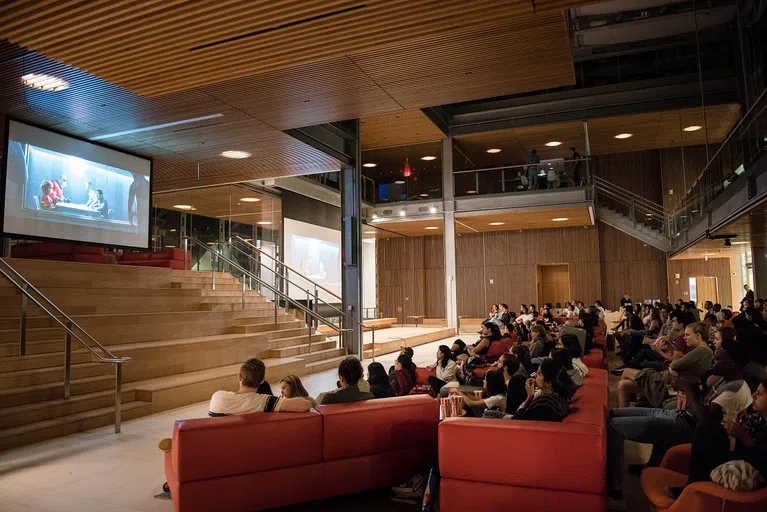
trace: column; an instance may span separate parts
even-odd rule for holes
[[[757,298],[767,298],[767,247],[752,247],[752,256],[753,282],[754,293]],[[738,302],[746,294],[741,285],[739,296],[733,297],[733,301]]]
[[[341,201],[342,235],[342,302],[344,313],[357,321],[343,327],[352,330],[344,336],[346,347],[350,353],[362,358],[362,282],[361,248],[362,243],[361,216],[361,190],[362,186],[361,163],[361,146],[359,134],[359,120],[355,120],[355,127],[356,139],[354,145],[351,166],[341,171]]]
[[[456,273],[456,261],[454,189],[452,135],[442,140],[442,186],[443,196],[444,240],[446,301],[445,308],[448,328],[457,328],[458,324]]]

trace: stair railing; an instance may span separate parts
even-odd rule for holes
[[[271,292],[274,296],[274,325],[276,331],[278,322],[278,308],[281,301],[304,313],[307,320],[309,335],[309,352],[310,354],[315,325],[324,324],[338,334],[344,348],[347,344],[343,338],[354,328],[358,328],[362,332],[364,325],[331,304],[319,298],[316,288],[313,298],[309,290],[305,290],[307,294],[307,302],[305,306],[298,300],[291,297],[274,282],[270,283],[262,277],[248,269],[244,268],[240,263],[214,248],[192,237],[182,236],[186,250],[187,243],[198,246],[210,255],[212,262],[222,261],[230,266],[230,273],[236,279],[235,270],[240,274],[244,291],[246,287],[245,282],[246,278],[258,284],[263,288]],[[318,311],[319,302],[339,314],[331,316],[340,320],[337,324]],[[312,297],[314,301],[314,310],[310,306]],[[226,242],[222,242],[221,245],[231,245]],[[286,278],[284,282],[291,283]],[[295,282],[293,286],[299,286]]]
[[[26,355],[28,301],[37,306],[66,332],[65,343],[65,358],[64,399],[68,400],[71,395],[71,348],[73,339],[85,348],[99,363],[115,364],[115,433],[121,433],[121,419],[122,365],[132,359],[128,357],[122,357],[116,356],[102,345],[31,283],[25,278],[4,259],[0,257],[0,273],[17,289],[21,292],[20,325],[20,357]]]
[[[635,228],[640,224],[657,230],[665,237],[672,241],[675,237],[673,229],[671,214],[660,205],[630,191],[616,185],[598,176],[594,176],[595,192],[597,203],[602,206],[610,208],[630,219]]]

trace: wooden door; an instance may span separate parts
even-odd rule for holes
[[[705,301],[710,301],[715,304],[718,302],[718,283],[716,277],[696,276],[697,304],[701,310]]]
[[[540,310],[545,303],[550,303],[555,307],[557,302],[563,304],[570,298],[570,287],[569,264],[555,264],[553,265],[538,265],[537,271],[538,285],[538,302],[537,304]]]

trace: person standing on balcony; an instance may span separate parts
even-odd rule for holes
[[[537,153],[537,149],[533,149],[531,152],[527,162],[528,166],[527,171],[529,186],[530,190],[535,189],[537,184],[539,166],[540,162],[540,158]]]
[[[570,147],[570,157],[572,168],[572,173],[574,186],[583,186],[581,175],[582,169],[581,155],[577,152],[575,147]]]
[[[755,304],[755,295],[753,289],[752,291],[747,283],[744,286],[745,293],[746,292],[744,297],[741,301],[741,310],[745,310],[744,304],[747,300],[750,306]]]

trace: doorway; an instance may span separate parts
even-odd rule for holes
[[[690,300],[695,302],[698,307],[702,306],[706,301],[710,301],[714,304],[718,303],[718,282],[716,277],[699,276],[689,278],[690,292]]]
[[[539,307],[547,303],[551,303],[555,308],[558,302],[562,305],[570,299],[570,285],[569,264],[552,264],[550,265],[537,265],[537,290],[538,294],[537,298]]]

